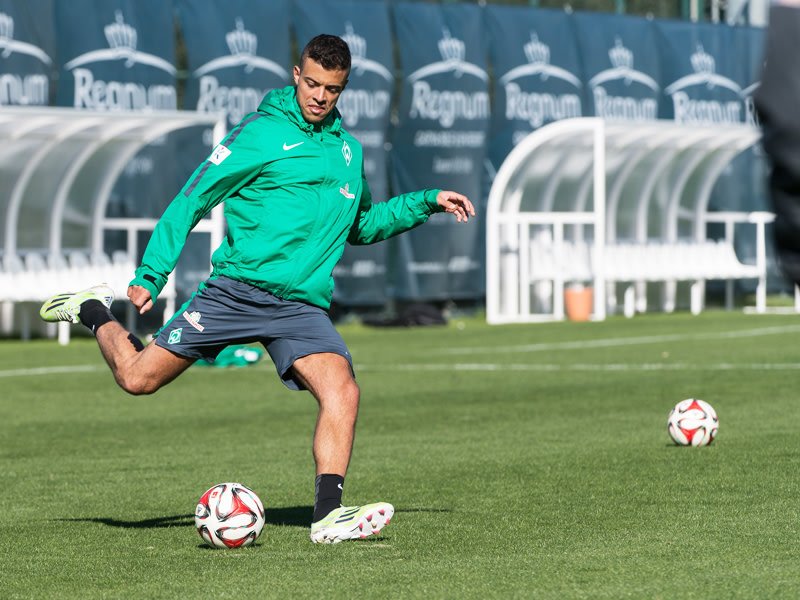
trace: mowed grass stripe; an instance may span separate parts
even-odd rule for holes
[[[726,363],[713,365],[652,363],[636,364],[623,363],[619,364],[533,364],[511,363],[461,363],[449,364],[360,364],[355,366],[356,372],[389,371],[544,371],[677,371],[691,370],[732,371],[746,370],[755,371],[779,371],[800,370],[800,363],[775,364],[771,363],[751,364],[734,364]],[[51,375],[78,374],[104,371],[108,367],[101,365],[79,365],[59,367],[22,369],[0,371],[0,377],[35,377]],[[259,365],[250,365],[272,368],[268,357]]]
[[[0,370],[0,377],[36,377],[44,375],[80,374],[90,372],[100,371],[109,368],[104,365],[74,365],[72,366],[63,366],[41,367],[6,370]]]
[[[572,350],[621,347],[637,345],[732,339],[777,335],[792,335],[800,333],[800,325],[794,326],[769,327],[698,334],[649,335],[635,337],[615,338],[506,346],[449,348],[439,352],[448,354],[511,353],[538,352],[558,350]],[[355,365],[357,370],[370,370],[381,369],[402,370],[423,369],[431,371],[446,370],[556,370],[560,369],[577,370],[671,370],[696,369],[698,365],[686,364],[631,364],[611,365],[607,364],[591,365],[541,365],[497,363],[493,364],[478,363],[460,364],[388,364],[364,363]],[[5,370],[0,370],[0,377],[18,377],[91,372],[106,369],[106,365],[90,365],[85,364]],[[723,364],[702,366],[714,370],[746,369],[753,370],[794,370],[800,368],[800,364]]]
[[[485,347],[464,347],[445,350],[445,352],[453,355],[494,352],[512,353],[578,349],[609,348],[636,345],[654,344],[678,342],[707,341],[744,338],[777,335],[791,335],[800,333],[800,325],[794,326],[756,328],[754,329],[725,331],[699,334],[679,334],[651,335],[632,337],[530,344],[509,346]]]
[[[364,365],[356,366],[356,371],[490,371],[606,371],[610,372],[619,371],[696,371],[700,370],[717,371],[739,371],[743,370],[758,371],[777,371],[800,370],[800,363],[782,364],[720,364],[712,365],[684,364],[542,364],[480,363],[458,364],[440,364]]]

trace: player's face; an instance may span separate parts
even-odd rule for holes
[[[297,99],[302,115],[307,122],[314,124],[322,122],[332,111],[346,85],[349,72],[342,70],[326,70],[318,63],[311,59],[307,59],[294,68],[294,80],[297,87]]]

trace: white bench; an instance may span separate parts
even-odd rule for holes
[[[592,284],[596,279],[600,268],[607,287],[607,310],[613,311],[617,304],[614,288],[617,283],[629,283],[624,292],[623,303],[624,314],[629,317],[646,310],[646,283],[663,282],[665,286],[661,308],[668,313],[675,309],[676,282],[691,282],[690,295],[690,308],[695,315],[702,311],[705,299],[705,282],[709,280],[726,280],[726,308],[733,308],[733,281],[752,279],[758,280],[756,295],[756,312],[766,311],[766,281],[767,271],[764,226],[775,218],[771,213],[755,212],[751,213],[712,213],[707,216],[706,222],[719,222],[725,225],[725,238],[718,240],[653,240],[646,242],[619,241],[605,244],[602,248],[602,261],[598,260],[597,251],[592,241],[562,239],[561,231],[554,237],[549,227],[538,227],[532,235],[529,246],[529,272],[535,295],[540,303],[546,304],[551,294],[558,293],[559,286],[554,286],[553,282]],[[750,223],[756,226],[756,264],[747,264],[740,261],[734,249],[733,233],[734,223]]]
[[[40,304],[57,292],[76,291],[102,283],[110,286],[118,300],[126,300],[128,284],[133,277],[136,265],[126,251],[114,251],[110,257],[104,253],[94,253],[84,250],[70,250],[57,254],[42,252],[26,252],[22,254],[5,254],[0,262],[0,301],[2,307],[1,327],[5,334],[14,328],[14,306],[29,303]],[[164,322],[174,313],[176,291],[172,277],[159,298],[166,299]],[[29,310],[19,310],[19,324],[23,340],[30,337],[31,321]],[[58,339],[61,344],[69,343],[70,323],[58,323]],[[132,328],[136,310],[127,312],[128,327]]]
[[[623,309],[626,317],[646,310],[646,297],[644,292],[636,287],[636,283],[662,282],[666,284],[662,307],[665,312],[672,312],[675,308],[675,293],[674,284],[680,281],[691,281],[690,307],[692,314],[698,314],[703,310],[706,280],[724,280],[730,282],[749,279],[761,280],[766,278],[766,267],[742,263],[737,256],[732,243],[722,240],[700,241],[653,242],[644,244],[625,243],[611,244],[605,247],[605,276],[607,282],[631,283],[625,290]],[[726,292],[726,305],[731,307],[733,303],[733,289],[730,285]]]

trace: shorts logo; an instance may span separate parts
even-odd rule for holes
[[[182,328],[177,328],[179,329],[172,330],[169,335],[168,340],[168,344],[176,344],[180,342],[182,332]]]
[[[204,328],[199,322],[201,318],[201,313],[197,311],[193,311],[191,314],[184,310],[183,316],[189,324],[199,331],[202,332]]]
[[[224,146],[220,144],[217,145],[208,159],[212,163],[218,166],[231,154],[231,150]]]

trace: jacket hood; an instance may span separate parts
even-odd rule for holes
[[[311,132],[321,130],[337,134],[341,129],[341,114],[336,107],[322,123],[315,125],[308,122],[304,119],[297,101],[296,92],[296,86],[291,85],[280,89],[275,89],[269,92],[262,100],[258,108],[258,112],[269,114],[284,114],[301,129]]]

